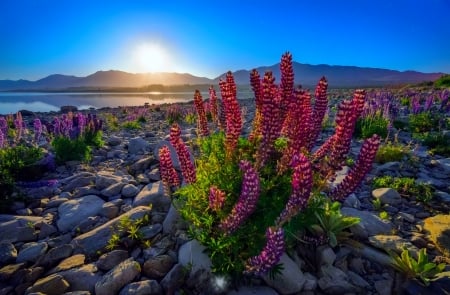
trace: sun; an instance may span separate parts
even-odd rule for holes
[[[169,60],[167,51],[160,45],[156,43],[142,43],[135,48],[134,57],[138,70],[142,72],[161,72],[168,71],[169,65]]]

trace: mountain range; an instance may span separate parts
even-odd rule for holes
[[[135,74],[121,71],[112,70],[108,71],[100,71],[85,77],[81,77],[55,74],[36,81],[22,80],[0,80],[0,91],[33,91],[78,90],[82,89],[91,90],[103,90],[125,88],[139,88],[155,84],[170,85],[189,85],[212,84],[217,85],[220,78],[224,77],[225,73],[213,79],[199,77],[186,73],[169,73],[165,72],[157,73]],[[315,85],[322,76],[326,77],[331,88],[385,86],[428,81],[434,81],[445,73],[425,73],[414,71],[400,71],[384,69],[349,66],[311,65],[294,62],[293,67],[295,75],[295,83],[310,87]],[[239,70],[233,72],[236,83],[240,85],[249,85],[250,70]],[[265,71],[272,71],[278,82],[280,78],[279,63],[271,66],[265,66],[257,68],[262,78]]]

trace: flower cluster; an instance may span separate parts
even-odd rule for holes
[[[308,148],[311,149],[316,141],[317,138],[322,128],[322,124],[327,108],[328,102],[327,95],[327,91],[328,83],[325,77],[322,77],[319,81],[316,88],[315,93],[315,98],[314,111],[312,116],[313,120],[313,125],[311,129],[311,133],[309,135],[309,141]]]
[[[219,227],[223,230],[228,234],[230,234],[238,228],[253,212],[256,208],[256,204],[258,200],[260,192],[260,183],[257,171],[253,168],[251,163],[244,160],[240,162],[240,168],[244,173],[241,190],[240,196],[237,202],[233,208],[231,212],[221,223]]]
[[[191,160],[189,151],[187,147],[181,137],[181,130],[178,124],[174,123],[172,126],[170,132],[170,141],[172,145],[175,149],[180,162],[181,169],[184,180],[188,184],[196,182],[196,174],[194,165]]]
[[[350,194],[359,184],[362,180],[365,175],[369,172],[371,168],[377,152],[380,142],[380,138],[378,135],[374,135],[370,138],[365,140],[361,148],[360,153],[356,162],[349,173],[345,176],[344,180],[335,188],[331,191],[330,196],[333,200],[342,200]]]
[[[167,188],[169,192],[170,187],[179,187],[180,185],[180,180],[176,171],[173,165],[173,163],[170,155],[170,151],[168,147],[167,146],[163,146],[159,151],[160,165],[160,170],[161,178],[164,184],[167,184],[168,188]]]
[[[222,191],[215,186],[211,186],[209,194],[209,208],[214,211],[216,212],[220,210],[223,206],[225,201],[225,192]]]
[[[16,141],[19,141],[26,130],[26,126],[24,121],[20,112],[17,112],[16,117],[14,120],[14,124],[16,132]]]
[[[255,69],[253,69],[250,74],[250,80],[251,86],[255,96],[255,116],[253,120],[253,124],[252,131],[248,139],[253,140],[262,137],[261,132],[262,110],[262,87],[259,72]]]
[[[195,93],[194,98],[194,102],[198,116],[198,121],[197,121],[199,133],[202,136],[208,136],[209,134],[206,113],[204,104],[202,98],[202,96],[199,90],[196,90]]]
[[[216,92],[213,86],[210,86],[209,91],[209,98],[210,110],[212,122],[216,124],[217,125],[219,124],[218,119],[219,121],[218,106],[218,101]]]
[[[39,141],[41,137],[43,130],[43,126],[39,118],[35,118],[33,122],[34,132],[34,139],[36,143],[39,143]]]
[[[247,261],[246,266],[246,273],[249,273],[257,275],[263,275],[265,274],[278,263],[285,249],[284,234],[283,228],[279,227],[277,228],[273,227],[269,227],[266,231],[266,244],[261,252],[258,256],[252,257]]]
[[[6,146],[7,141],[6,137],[3,132],[1,128],[0,129],[0,148],[2,148]]]

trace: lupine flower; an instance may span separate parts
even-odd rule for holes
[[[253,69],[250,74],[250,76],[251,86],[255,96],[255,116],[253,120],[252,132],[251,133],[249,137],[249,140],[253,140],[260,137],[261,135],[262,110],[262,87],[259,72],[255,69]]]
[[[2,129],[0,129],[0,148],[2,148],[6,146],[6,137],[3,133]]]
[[[178,124],[174,123],[172,126],[170,132],[170,141],[175,149],[180,162],[181,169],[184,180],[188,184],[196,182],[196,174],[194,165],[191,160],[189,151],[187,147],[181,138],[181,130]]]
[[[241,191],[240,196],[237,202],[228,216],[220,223],[219,227],[223,230],[228,234],[233,232],[255,211],[260,192],[260,183],[259,178],[257,172],[249,161],[242,160],[239,165],[244,174],[243,177]]]
[[[293,160],[293,170],[291,184],[292,188],[292,192],[289,198],[288,202],[279,217],[277,223],[281,225],[289,220],[300,212],[306,206],[310,196],[312,187],[312,172],[311,165],[309,161],[301,152],[298,156],[296,155]]]
[[[180,180],[176,171],[173,165],[173,163],[170,156],[170,151],[168,147],[164,146],[159,149],[160,166],[160,170],[161,178],[163,182],[166,186],[167,188],[174,187],[179,187],[180,185]]]
[[[292,98],[294,87],[294,73],[292,63],[292,54],[288,52],[282,55],[280,66],[280,72],[281,76],[280,83],[281,94],[280,105],[280,112],[279,116],[280,120],[284,120],[288,111],[288,107],[293,97]]]
[[[355,164],[350,171],[339,185],[331,191],[330,196],[333,200],[342,200],[356,188],[360,183],[363,179],[365,175],[369,172],[371,168],[377,152],[380,142],[380,138],[378,135],[374,135],[370,138],[365,140],[361,148],[361,150],[357,160]]]
[[[430,110],[432,106],[434,101],[434,97],[433,94],[429,94],[426,99],[425,102],[424,107],[424,111],[428,111]]]
[[[198,122],[197,120],[198,125],[198,129],[201,136],[207,136],[209,135],[209,131],[208,129],[206,113],[205,108],[200,91],[196,89],[194,97],[194,103],[197,111],[198,117]]]
[[[0,118],[0,129],[4,135],[6,138],[6,136],[8,133],[8,123],[6,119],[7,118],[1,117]]]
[[[328,84],[326,78],[322,77],[319,81],[316,88],[315,93],[315,100],[314,109],[312,117],[313,119],[313,126],[310,130],[308,147],[309,151],[313,147],[316,140],[319,134],[322,129],[322,124],[327,108],[328,103],[327,92],[327,88]]]
[[[216,212],[220,210],[223,206],[225,201],[225,192],[221,191],[221,190],[214,186],[211,186],[209,194],[209,208],[214,211]]]
[[[210,103],[210,107],[211,117],[213,122],[218,125],[219,124],[218,121],[219,120],[218,113],[218,102],[216,92],[212,85],[211,87],[210,85],[209,91]]]
[[[420,99],[418,95],[415,95],[411,100],[411,109],[413,114],[417,114],[420,113],[421,110]]]
[[[42,124],[39,118],[35,118],[33,123],[34,131],[34,139],[36,143],[38,143],[42,134],[43,128],[42,129]]]
[[[25,130],[25,123],[20,112],[17,112],[16,117],[14,121],[14,125],[16,130],[16,141],[20,140]]]
[[[444,112],[446,112],[450,111],[450,100],[449,102],[450,92],[446,89],[440,92],[439,92],[438,96],[441,103],[440,106],[440,110]]]
[[[284,233],[283,228],[279,227],[277,228],[273,227],[269,227],[266,231],[266,244],[259,255],[251,258],[246,262],[246,273],[254,274],[259,276],[265,274],[276,265],[279,261],[285,250]]]

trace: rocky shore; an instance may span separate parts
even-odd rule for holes
[[[375,164],[366,181],[343,202],[342,214],[360,217],[362,222],[351,228],[355,242],[341,245],[335,248],[326,245],[315,248],[300,243],[293,253],[286,253],[281,261],[284,265],[281,275],[273,279],[269,277],[244,279],[245,284],[237,286],[225,278],[210,273],[211,263],[202,246],[188,237],[186,225],[179,217],[160,179],[158,151],[161,146],[170,144],[168,140],[169,127],[162,109],[149,112],[143,130],[104,131],[105,146],[93,151],[92,163],[70,162],[45,175],[44,179],[57,179],[56,185],[24,189],[30,201],[15,202],[9,214],[0,215],[0,295],[21,294],[121,294],[298,294],[398,294],[398,289],[410,294],[438,294],[443,285],[449,288],[450,271],[450,158],[429,155],[425,147],[417,146],[414,151],[415,162],[389,162],[381,165]],[[413,282],[399,287],[400,275],[388,266],[389,258],[384,250],[400,251],[405,247],[415,256],[424,247],[434,260],[447,263],[446,271],[441,274],[442,278],[434,282],[427,288]],[[391,188],[371,189],[370,180],[380,175],[407,176],[432,185],[435,189],[432,201],[426,204],[419,202],[413,198],[405,198]],[[248,100],[239,102],[247,108],[244,133],[249,133],[254,103]],[[147,223],[139,228],[139,236],[148,243],[142,243],[133,238],[129,231],[134,223],[148,217]],[[196,137],[195,125],[184,124],[182,134],[183,140],[188,141]],[[377,197],[390,217],[382,220],[372,204]],[[403,143],[411,142],[411,134],[400,132],[397,139]],[[351,154],[356,156],[362,143],[354,139]],[[116,234],[122,242],[112,249],[107,247]],[[339,182],[349,170],[345,166],[334,182]],[[322,142],[333,131],[329,129],[322,134]],[[125,220],[131,221],[126,229],[120,229]]]

